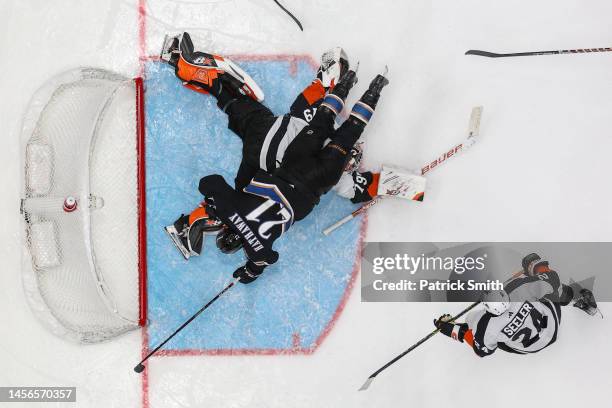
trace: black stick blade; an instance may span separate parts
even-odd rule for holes
[[[134,371],[137,373],[142,373],[146,367],[141,363],[134,367]]]
[[[492,58],[496,58],[504,56],[504,54],[493,53],[491,52],[479,50],[469,50],[464,54],[467,55],[474,55]]]

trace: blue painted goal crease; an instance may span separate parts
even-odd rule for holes
[[[245,261],[242,252],[231,255],[222,254],[216,249],[213,237],[207,237],[202,255],[185,261],[164,233],[163,227],[171,223],[182,213],[188,213],[203,199],[197,188],[200,177],[213,173],[221,174],[231,185],[240,161],[241,140],[228,129],[226,116],[216,106],[214,98],[188,90],[176,79],[172,68],[159,62],[148,62],[146,68],[146,167],[148,274],[149,346],[160,342],[228,282],[234,269]],[[167,347],[171,352],[194,351],[234,354],[265,351],[313,350],[328,331],[340,310],[352,278],[360,245],[360,223],[349,224],[331,237],[325,237],[321,232],[324,227],[354,209],[353,204],[331,192],[323,197],[320,204],[309,217],[297,223],[274,246],[281,256],[279,261],[271,267],[253,284],[237,286],[172,340]],[[286,113],[294,99],[313,78],[315,71],[307,59],[289,60],[259,58],[255,61],[242,61],[234,57],[252,76],[266,93],[265,104],[276,114]]]

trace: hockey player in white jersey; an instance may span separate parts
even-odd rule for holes
[[[523,271],[504,286],[504,291],[490,292],[482,303],[484,307],[468,314],[464,323],[451,322],[452,317],[448,313],[433,321],[435,326],[444,334],[455,340],[468,344],[478,356],[483,357],[493,354],[498,348],[507,352],[519,354],[535,353],[553,344],[557,338],[561,322],[561,307],[568,305],[573,301],[573,305],[591,315],[596,314],[598,309],[592,292],[576,285],[566,285],[561,283],[557,272],[549,268],[549,263],[534,253],[526,256],[522,261]]]

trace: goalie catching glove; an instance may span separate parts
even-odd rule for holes
[[[335,47],[322,54],[321,59],[321,64],[317,72],[317,78],[322,84],[326,91],[331,91],[338,82],[341,77],[348,71],[349,66],[348,57],[344,50],[340,47]]]

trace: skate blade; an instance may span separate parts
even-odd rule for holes
[[[167,33],[164,37],[160,51],[159,58],[163,60],[164,60],[164,56],[166,53],[168,40],[169,38],[168,34]]]
[[[190,254],[182,244],[179,238],[178,237],[178,233],[176,229],[173,225],[168,226],[164,227],[164,229],[172,241],[175,246],[181,253],[185,259],[185,261],[189,259],[191,255]]]
[[[171,58],[173,52],[169,51],[171,47],[174,40],[180,36],[180,35],[171,36],[167,34],[164,37],[161,49],[159,58],[165,62],[169,62]]]

